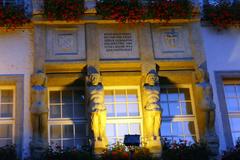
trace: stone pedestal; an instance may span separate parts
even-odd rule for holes
[[[209,134],[209,133],[205,135],[206,142],[208,145],[211,151],[214,155],[218,155],[219,153],[219,140],[217,135],[216,134],[216,133]]]
[[[160,137],[158,137],[155,139],[147,140],[146,145],[145,147],[148,148],[153,155],[159,157],[161,156],[162,149],[162,145],[160,139]]]
[[[94,143],[94,153],[98,155],[98,154],[102,154],[106,148],[107,144],[104,140],[96,140]]]
[[[48,148],[48,143],[42,140],[37,140],[39,141],[32,141],[30,144],[31,155],[33,160],[43,160],[46,155]]]

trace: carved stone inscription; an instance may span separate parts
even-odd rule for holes
[[[137,59],[141,56],[139,56],[138,42],[138,37],[136,28],[130,28],[128,25],[124,26],[120,31],[117,25],[99,25],[98,27],[99,39],[100,59],[104,60],[119,59]]]
[[[131,33],[104,33],[104,48],[106,52],[122,52],[120,51],[127,52],[132,52],[133,48],[133,38]]]

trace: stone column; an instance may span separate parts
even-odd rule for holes
[[[31,91],[31,106],[30,110],[31,114],[32,132],[32,140],[30,144],[32,158],[35,160],[41,159],[48,148],[48,122],[47,124],[48,119],[48,115],[47,96],[47,78],[44,72],[40,70],[39,70],[32,75],[31,80],[31,86],[32,84]]]
[[[92,66],[88,66],[87,71],[87,81],[86,79],[87,85],[86,83],[87,91],[87,104],[90,117],[90,129],[92,134],[92,138],[94,153],[97,154],[101,154],[106,148],[106,147],[108,143],[106,133],[106,116],[107,112],[106,108],[104,104],[104,91],[103,86],[100,79],[100,74],[98,70],[94,67]]]
[[[215,110],[216,106],[213,100],[213,96],[212,85],[210,84],[209,77],[207,70],[206,64],[204,62],[203,64],[199,66],[196,72],[197,86],[202,94],[202,98],[198,105],[205,115],[205,132],[204,139],[210,148],[213,153],[217,155],[219,150],[219,140],[215,130]]]
[[[31,104],[30,108],[32,129],[32,141],[30,142],[30,146],[31,154],[34,160],[37,160],[42,158],[43,157],[43,153],[48,149],[48,119],[47,88],[47,77],[45,73],[44,67],[45,61],[46,41],[46,30],[45,26],[35,26],[34,29],[34,73],[32,74],[31,81]]]
[[[157,155],[160,156],[162,149],[159,132],[160,131],[162,115],[162,111],[159,103],[160,97],[159,95],[160,91],[159,81],[158,74],[155,72],[157,71],[153,69],[149,71],[145,77],[143,87],[143,108],[144,112],[143,113],[143,117],[145,133],[144,139],[145,147],[149,149],[152,153]]]

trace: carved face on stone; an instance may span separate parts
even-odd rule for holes
[[[154,85],[158,82],[159,78],[158,77],[155,73],[148,73],[146,77],[146,83],[150,85]]]
[[[32,78],[31,81],[32,81],[32,85],[34,85],[45,86],[46,84],[46,75],[43,73],[37,73],[33,74],[31,78]]]
[[[96,73],[89,75],[89,81],[90,81],[92,85],[98,85],[100,81],[100,74]]]

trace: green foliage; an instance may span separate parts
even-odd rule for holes
[[[0,27],[4,27],[6,29],[13,29],[13,30],[17,28],[18,27],[23,26],[25,24],[30,22],[30,19],[25,15],[24,8],[23,6],[11,5],[4,6],[0,4]]]
[[[44,17],[45,17],[49,20],[61,20],[72,21],[79,20],[80,18],[83,14],[85,9],[84,6],[84,0],[44,0]]]
[[[97,14],[102,15],[104,19],[112,19],[122,23],[128,22],[133,23],[138,22],[142,22],[147,19],[153,19],[161,21],[163,20],[168,21],[172,19],[181,19],[190,18],[194,16],[193,9],[193,5],[191,1],[189,0],[152,0],[147,3],[141,3],[141,1],[137,0],[129,0],[131,1],[123,0],[101,0],[99,1],[98,1],[96,6]]]
[[[15,146],[11,145],[6,145],[8,146],[1,147],[0,150],[0,159],[3,160],[18,160]]]
[[[223,152],[222,159],[223,160],[239,160],[240,158],[240,139],[238,139],[235,147]]]
[[[91,153],[90,150],[84,150],[86,149],[81,150],[74,148],[62,149],[59,146],[54,148],[50,147],[49,148],[47,152],[43,158],[45,160],[93,160],[94,158]]]
[[[164,141],[162,157],[160,158],[163,160],[209,160],[211,155],[213,154],[211,152],[205,143],[199,143],[189,144],[185,141],[180,141],[179,143],[175,142],[171,143],[168,141]]]
[[[224,1],[218,1],[212,4],[207,4],[203,6],[203,16],[202,20],[209,22],[211,25],[215,26],[220,29],[226,29],[231,26],[240,26],[240,2],[231,2],[223,0]]]

